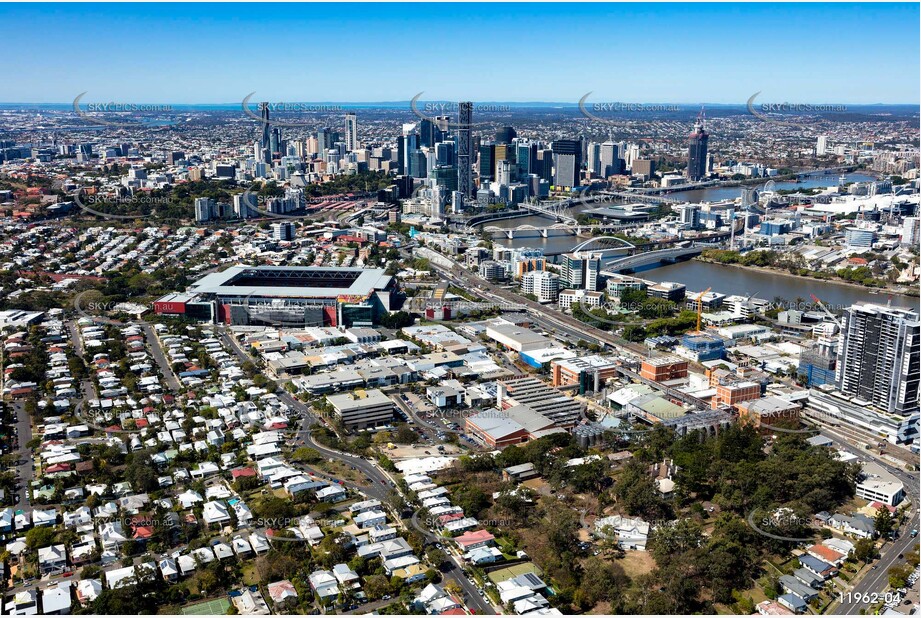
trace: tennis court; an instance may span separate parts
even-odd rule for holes
[[[225,598],[220,599],[215,599],[201,603],[185,607],[181,609],[181,614],[186,615],[225,615],[231,603]]]
[[[534,573],[541,577],[542,571],[533,562],[525,562],[504,568],[488,572],[489,579],[495,584],[526,573]]]

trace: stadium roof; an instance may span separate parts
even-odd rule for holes
[[[283,266],[253,266],[237,265],[223,271],[207,275],[190,286],[188,292],[192,294],[210,294],[222,296],[318,297],[325,298],[340,296],[367,296],[376,290],[383,290],[392,284],[392,276],[386,275],[384,269]]]

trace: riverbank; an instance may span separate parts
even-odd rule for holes
[[[750,266],[738,264],[729,264],[706,258],[702,256],[696,256],[691,260],[713,265],[753,272],[772,274],[804,281],[814,281],[842,286],[865,291],[869,294],[874,296],[895,295],[907,298],[919,298],[918,290],[911,290],[903,292],[884,287],[870,287],[837,278],[821,278],[804,276],[793,274],[786,270],[774,267],[768,267]]]

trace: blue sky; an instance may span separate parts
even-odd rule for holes
[[[919,4],[890,4],[670,4],[257,4],[1,4],[3,39],[0,102],[69,102],[86,90],[85,101],[188,103],[233,103],[255,90],[257,99],[273,101],[406,101],[422,90],[430,100],[515,101],[575,101],[591,90],[591,101],[743,103],[756,91],[763,102],[912,103],[919,102]]]

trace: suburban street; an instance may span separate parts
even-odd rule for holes
[[[830,606],[829,613],[845,615],[856,615],[871,609],[866,603],[857,600],[867,594],[882,594],[888,587],[888,568],[904,562],[903,555],[920,542],[918,538],[912,538],[909,533],[913,529],[919,529],[919,498],[921,494],[916,474],[895,468],[870,451],[854,445],[835,431],[826,428],[821,431],[822,435],[832,440],[837,447],[863,459],[870,458],[900,480],[905,486],[906,498],[912,505],[908,519],[900,528],[899,537],[893,542],[887,544],[881,552],[880,558],[875,562],[876,568],[866,570],[862,577],[840,604]]]
[[[148,322],[140,321],[134,324],[141,326],[145,333],[145,337],[147,345],[160,369],[161,373],[169,388],[174,393],[180,393],[182,387],[162,349],[157,335],[153,327]]]

